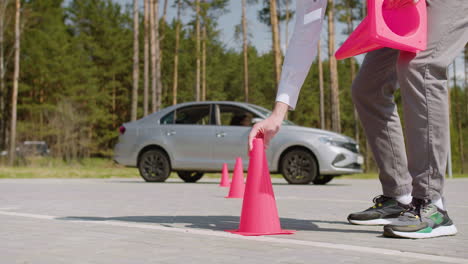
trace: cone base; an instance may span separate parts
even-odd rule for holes
[[[235,234],[246,236],[254,236],[273,235],[288,235],[293,234],[297,231],[293,230],[280,230],[276,232],[272,232],[256,233],[246,232],[242,232],[238,230],[226,230],[224,231],[229,232]]]
[[[225,196],[225,198],[237,198],[241,199],[244,197],[242,196]]]

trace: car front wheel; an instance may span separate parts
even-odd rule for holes
[[[164,182],[170,175],[171,170],[170,168],[170,164],[169,160],[167,156],[163,151],[159,150],[148,150],[142,154],[139,160],[138,166],[140,174],[145,181],[150,182]]]
[[[204,174],[203,172],[191,171],[178,171],[177,173],[180,178],[185,182],[193,183],[196,182],[202,178]]]
[[[294,149],[289,151],[285,154],[281,160],[281,172],[288,183],[293,184],[308,184],[316,178],[318,173],[318,168],[317,163],[314,156],[308,151],[304,149]]]

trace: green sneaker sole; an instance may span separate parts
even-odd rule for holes
[[[384,227],[384,231],[383,235],[387,237],[401,238],[420,239],[431,238],[445,236],[452,236],[457,234],[457,229],[454,224],[449,226],[440,226],[434,229],[430,228],[430,227],[419,231],[417,232],[404,232],[392,230],[390,227]]]

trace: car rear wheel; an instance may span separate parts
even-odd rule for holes
[[[335,176],[333,175],[318,175],[312,182],[317,185],[324,185],[331,181]]]
[[[150,182],[164,182],[170,175],[171,170],[169,160],[167,156],[163,151],[159,150],[151,150],[144,152],[141,156],[139,160],[138,166],[140,174],[145,181]]]
[[[180,178],[185,182],[189,182],[192,183],[196,182],[202,178],[204,174],[203,172],[193,171],[178,171],[177,173]]]
[[[318,167],[317,163],[313,154],[308,151],[304,149],[294,149],[289,151],[285,154],[281,160],[281,172],[288,183],[293,184],[308,184],[315,179],[318,173]]]

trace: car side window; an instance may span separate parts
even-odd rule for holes
[[[220,125],[227,126],[252,126],[253,124],[252,122],[253,118],[257,118],[258,116],[245,109],[236,106],[226,105],[219,105],[219,109],[218,114],[219,115],[218,122]]]
[[[162,119],[161,117],[160,124],[173,124],[174,122],[174,112],[176,111],[173,111],[163,117]]]
[[[211,115],[210,110],[210,105],[195,105],[197,106],[192,106],[179,109],[176,110],[175,117],[175,124],[183,124],[204,125],[209,125],[211,124],[210,120]]]

